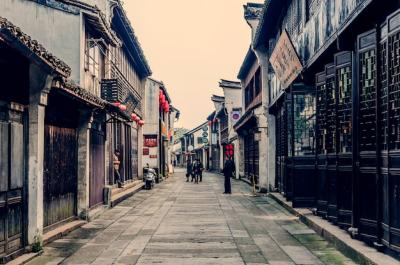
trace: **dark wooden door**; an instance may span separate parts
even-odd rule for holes
[[[277,113],[276,118],[276,186],[280,192],[284,193],[285,192],[284,188],[286,167],[287,147],[287,138],[285,108],[281,106]]]
[[[44,228],[48,227],[69,219],[76,215],[77,178],[77,136],[76,129],[68,128],[63,128],[49,125],[45,125],[45,145],[44,168]]]
[[[0,256],[6,256],[16,251],[21,250],[24,246],[24,233],[23,224],[25,219],[24,202],[25,204],[23,187],[24,171],[24,126],[22,120],[22,113],[0,108]],[[2,121],[2,117],[6,117],[11,113],[10,117]],[[5,115],[1,115],[4,113],[9,113]]]
[[[315,203],[315,125],[315,90],[307,86],[294,84],[291,88],[292,98],[291,103],[292,123],[293,123],[290,127],[292,131],[288,133],[292,138],[291,142],[292,146],[290,149],[292,154],[291,161],[292,165],[291,170],[293,184],[292,189],[293,193],[292,195],[293,207],[313,207]]]
[[[105,140],[104,133],[100,130],[96,128],[92,128],[90,134],[90,173],[89,196],[89,207],[91,208],[103,203],[103,191],[105,183],[105,155],[104,142]]]
[[[316,200],[317,214],[325,218],[327,217],[328,193],[327,168],[327,157],[326,140],[328,132],[327,121],[327,102],[326,79],[326,71],[316,74],[316,175]]]
[[[335,64],[329,64],[325,66],[326,78],[326,112],[327,110],[326,125],[327,131],[325,137],[325,146],[327,155],[326,160],[327,173],[326,173],[328,196],[327,218],[331,221],[335,223],[337,220],[337,149],[338,135],[337,131],[338,126],[337,111],[337,99],[338,97],[335,73]]]
[[[353,91],[355,87],[353,79],[353,53],[350,51],[336,53],[335,58],[336,84],[338,96],[337,99],[338,132],[337,151],[338,149],[337,178],[336,186],[337,188],[337,216],[338,214],[337,221],[340,226],[344,228],[350,227],[352,223],[352,206],[353,194],[352,190],[353,174],[353,149],[354,145],[353,140],[354,127],[353,114],[353,104],[356,93]]]
[[[384,218],[389,222],[383,224],[388,242],[383,241],[392,249],[398,252],[400,248],[400,51],[400,26],[398,22],[400,19],[400,9],[388,18],[387,55],[388,53],[387,64],[387,93],[388,107],[387,112],[388,154],[387,164],[383,166],[387,168],[387,189],[383,192],[387,197],[388,205],[382,205],[387,208],[387,212],[388,216]]]
[[[377,211],[378,195],[377,191],[379,176],[379,167],[377,153],[379,153],[377,142],[377,45],[376,29],[359,35],[357,44],[358,92],[358,97],[356,101],[358,121],[357,130],[357,145],[355,150],[357,151],[356,160],[356,173],[357,178],[356,203],[355,215],[357,219],[355,225],[358,226],[359,234],[365,241],[376,242],[378,225],[377,222],[378,215]]]
[[[136,128],[132,128],[132,141],[131,145],[132,145],[131,151],[132,163],[132,178],[134,179],[138,179],[138,158],[139,154],[138,141],[138,131]]]

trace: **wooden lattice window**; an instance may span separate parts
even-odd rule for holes
[[[388,134],[389,136],[388,129],[388,89],[387,66],[387,55],[388,57],[387,48],[387,35],[383,36],[382,40],[380,44],[380,54],[379,58],[380,62],[380,66],[379,73],[381,86],[380,87],[380,95],[379,99],[380,111],[380,133],[379,131],[380,137],[380,144],[382,150],[388,150]],[[384,30],[381,31],[384,32]]]
[[[336,153],[337,147],[337,106],[336,108],[337,102],[337,92],[335,80],[335,66],[332,64],[325,66],[326,80],[326,125],[325,140],[325,144],[326,152],[330,154]]]
[[[388,54],[389,56],[388,61],[389,65],[388,74],[389,78],[388,83],[388,87],[389,121],[389,150],[396,150],[400,149],[400,84],[400,31],[396,32],[388,37]]]
[[[336,78],[336,82],[338,90],[338,107],[339,129],[340,138],[339,145],[339,151],[342,153],[348,153],[352,152],[352,52],[343,52],[335,55]]]
[[[315,144],[314,139],[315,141],[314,133],[315,135],[315,96],[311,93],[298,92],[293,94],[293,104],[294,112],[293,110],[294,148],[294,156],[310,155],[314,154]]]
[[[359,77],[359,137],[360,135],[359,143],[360,151],[376,151],[376,85],[377,67],[376,44],[376,32],[372,31],[362,35],[359,37],[358,42]]]
[[[316,92],[317,90],[316,100],[317,126],[318,126],[316,135],[317,139],[316,141],[317,145],[317,154],[326,154],[326,145],[325,147],[326,139],[327,127],[326,98],[326,77],[325,72],[316,74]]]

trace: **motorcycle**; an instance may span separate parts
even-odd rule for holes
[[[156,173],[154,169],[150,168],[147,168],[145,173],[144,175],[145,189],[150,190],[154,187],[156,177]]]

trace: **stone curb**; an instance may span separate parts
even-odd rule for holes
[[[116,196],[115,198],[111,200],[110,205],[111,208],[114,207],[121,202],[128,198],[132,196],[136,193],[143,189],[144,185],[144,183],[141,183],[117,195]]]
[[[400,262],[386,254],[379,252],[375,249],[366,245],[362,242],[352,238],[344,231],[325,220],[313,214],[311,210],[304,208],[293,208],[290,201],[289,203],[280,193],[269,193],[268,196],[274,200],[292,214],[299,217],[300,221],[312,229],[318,234],[333,245],[346,256],[354,260],[357,264],[368,265],[389,265],[400,264]]]
[[[86,221],[78,220],[70,222],[66,224],[48,232],[43,235],[43,245],[46,245],[58,239],[59,239],[75,230],[81,227],[87,223]]]
[[[20,265],[25,264],[31,261],[35,258],[43,254],[43,251],[39,251],[41,252],[33,253],[27,253],[5,264],[8,265]]]

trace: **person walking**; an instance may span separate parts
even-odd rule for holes
[[[114,178],[117,184],[118,188],[122,188],[122,182],[120,174],[120,163],[121,165],[120,156],[120,151],[117,149],[116,149],[113,156],[114,175]]]
[[[231,156],[228,156],[223,169],[224,179],[224,187],[225,189],[224,194],[231,194],[231,179],[233,176],[234,171],[235,173],[235,166]]]
[[[203,164],[200,160],[199,158],[198,160],[198,173],[199,181],[202,182],[202,174],[204,169],[204,165]]]
[[[195,181],[196,175],[196,163],[197,165],[196,160],[195,158],[192,163],[192,169],[191,178],[191,182]]]
[[[186,177],[187,178],[186,182],[189,182],[189,177],[192,175],[193,171],[193,165],[191,160],[189,159],[187,160]]]

